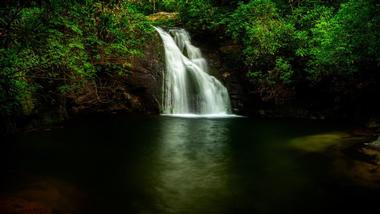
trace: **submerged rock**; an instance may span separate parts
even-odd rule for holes
[[[375,141],[368,143],[364,144],[372,148],[380,150],[380,135]]]
[[[338,158],[333,163],[334,172],[343,177],[348,178],[355,182],[357,185],[372,188],[380,188],[380,166],[366,161],[354,159]]]
[[[372,188],[380,188],[380,150],[378,146],[379,138],[374,141],[370,143],[362,143],[367,142],[373,137],[373,133],[369,130],[356,130],[352,133],[352,136],[346,139],[348,142],[348,147],[344,147],[340,149],[335,152],[333,157],[335,160],[333,166],[335,172],[345,177],[349,178],[353,181],[358,185],[367,187]]]
[[[327,149],[332,146],[337,145],[342,142],[346,138],[350,136],[346,133],[340,132],[334,132],[332,133],[325,133],[313,135],[297,138],[291,140],[290,145],[294,148],[308,152],[321,152]]]
[[[0,200],[0,213],[7,214],[7,213],[12,214],[51,214],[52,210],[37,202],[25,200],[25,199],[14,197],[1,197]]]
[[[7,194],[3,193],[0,197],[0,214],[42,214],[65,213],[83,213],[85,208],[84,203],[86,196],[75,186],[67,182],[49,177],[33,177],[22,180],[15,189],[8,190]]]

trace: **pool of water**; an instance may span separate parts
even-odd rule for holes
[[[183,118],[156,116],[149,117],[125,115],[101,116],[97,115],[69,121],[61,128],[23,134],[8,139],[1,144],[0,207],[2,198],[13,206],[10,198],[36,203],[46,207],[47,213],[168,213],[251,213],[266,214],[287,213],[291,214],[318,213],[376,213],[377,198],[378,190],[361,184],[349,175],[351,160],[340,149],[344,150],[349,126],[324,122],[295,120],[262,120],[246,118]]]

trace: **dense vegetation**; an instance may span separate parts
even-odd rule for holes
[[[202,31],[221,40],[233,40],[242,50],[239,57],[245,65],[239,68],[251,83],[253,94],[261,100],[279,104],[290,102],[295,99],[318,105],[322,103],[328,103],[330,107],[343,106],[357,108],[363,111],[362,107],[368,105],[373,107],[372,111],[379,107],[374,95],[380,92],[378,84],[379,79],[380,53],[380,4],[374,0],[341,0],[334,1],[312,0],[267,0],[233,1],[192,0],[183,2],[180,6],[181,17],[186,27],[196,32]]]
[[[29,115],[35,113],[41,105],[46,106],[57,104],[60,95],[73,91],[77,88],[86,80],[95,78],[100,72],[110,72],[125,76],[129,65],[127,58],[136,55],[142,55],[142,46],[153,30],[143,14],[136,9],[139,7],[127,1],[110,2],[106,1],[55,1],[9,1],[1,4],[0,15],[0,117],[3,121],[18,115]]]
[[[67,1],[49,0],[13,1],[9,0],[1,2],[0,9],[0,117],[3,122],[18,116],[33,114],[42,106],[47,107],[59,102],[57,94],[66,94],[76,90],[85,80],[92,79],[105,72],[121,75],[127,75],[130,64],[129,57],[143,54],[142,48],[147,40],[151,37],[153,30],[145,16],[159,11],[179,12],[181,25],[196,34],[206,35],[202,38],[213,38],[221,44],[231,42],[237,46],[238,54],[233,60],[238,71],[232,74],[244,76],[242,84],[248,84],[251,99],[277,104],[304,102],[316,108],[326,102],[333,108],[337,106],[352,107],[370,115],[380,106],[376,100],[380,89],[378,82],[380,78],[380,4],[375,0],[339,0],[335,1],[319,0],[148,0],[74,0]]]

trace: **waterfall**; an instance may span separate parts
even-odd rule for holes
[[[202,56],[200,49],[192,45],[188,32],[183,29],[171,29],[169,33],[158,27],[155,27],[163,41],[165,51],[166,71],[164,72],[163,85],[162,112],[164,115],[187,116],[226,116],[231,115],[230,101],[227,89],[223,86],[221,82],[214,77],[208,74],[208,67],[207,62]]]

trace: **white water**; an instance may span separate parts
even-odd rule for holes
[[[230,100],[227,89],[223,86],[221,82],[214,77],[208,74],[208,67],[207,62],[202,56],[200,49],[192,45],[189,34],[183,29],[173,29],[167,32],[160,28],[154,27],[160,35],[163,41],[165,51],[166,65],[166,70],[164,73],[163,87],[162,110],[163,115],[186,117],[222,117],[235,116],[231,114]]]

